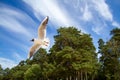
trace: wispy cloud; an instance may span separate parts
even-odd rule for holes
[[[24,22],[28,21],[33,24],[35,24],[33,20],[25,13],[16,8],[10,7],[12,6],[5,5],[1,3],[0,2],[1,7],[0,8],[0,23],[1,27],[5,28],[6,30],[11,31],[18,33],[23,34],[28,37],[32,36],[32,34],[28,31],[30,30],[26,28],[22,22],[23,20]]]
[[[10,52],[11,50],[15,51],[19,49],[19,52],[22,53],[24,52],[25,53],[21,55],[25,58],[27,57],[27,54],[24,54],[29,52],[29,47],[30,43],[28,43],[31,38],[32,38],[34,34],[31,33],[35,32],[31,30],[33,30],[33,26],[37,25],[36,24],[32,18],[24,12],[17,8],[10,6],[0,3],[0,28],[6,29],[4,30],[8,32],[6,33],[10,35],[2,34],[0,34],[1,38],[1,40],[4,44],[4,46],[7,45],[5,46],[9,47]],[[14,58],[15,57],[19,58],[15,60],[19,61],[23,58],[20,58],[19,53],[18,54],[14,54]],[[1,50],[3,50],[6,48],[2,47],[1,46]]]
[[[106,20],[111,21],[113,20],[113,16],[108,5],[105,0],[97,0],[99,1],[95,0],[92,0],[92,2],[94,5],[93,6],[94,8],[99,14],[101,16]]]
[[[15,61],[8,59],[0,57],[0,64],[3,66],[1,67],[5,69],[6,68],[11,68],[17,65],[17,63]]]
[[[40,18],[40,14],[42,14],[44,16],[49,16],[50,17],[50,21],[55,25],[57,25],[57,27],[62,26],[76,26],[76,24],[78,28],[78,23],[71,18],[73,17],[70,17],[66,10],[66,9],[63,8],[59,6],[56,0],[50,0],[46,1],[42,0],[37,0],[31,1],[33,0],[26,1],[28,0],[22,0],[32,7],[34,11],[33,11],[36,17],[40,20],[42,20]],[[80,24],[79,27],[81,27]]]
[[[105,29],[107,26],[107,24],[103,22],[104,23],[98,23],[97,21],[95,25],[94,23],[94,27],[93,25],[92,29],[95,33],[99,35],[104,34],[105,37],[107,35],[105,33],[107,32],[105,30],[107,29]],[[97,24],[97,25],[96,26],[96,24]]]
[[[91,26],[91,30],[95,32],[96,34],[100,35],[101,34],[105,34],[106,31],[104,30],[106,30],[108,26],[107,25],[107,21],[110,22],[114,21],[113,20],[113,16],[109,7],[105,0],[100,0],[98,1],[94,0],[88,1],[90,0],[86,0],[85,2],[84,0],[85,6],[86,4],[89,8],[89,14],[88,12],[89,15],[86,15],[87,19],[92,25]],[[84,8],[85,11],[86,7],[85,8],[82,6],[80,6]],[[85,22],[86,24],[88,23],[86,22]],[[89,17],[90,16],[90,19]]]
[[[85,7],[83,11],[83,14],[82,19],[86,21],[90,21],[92,18],[93,17],[91,12],[90,11],[87,4],[86,6],[85,4]]]
[[[23,57],[22,53],[21,56],[19,53],[15,52],[14,51],[13,56],[16,60],[16,61],[21,62],[19,61],[24,60]]]
[[[13,50],[17,48],[20,50],[18,51],[22,51],[26,53],[28,52],[29,46],[30,44],[27,43],[30,41],[22,42],[21,43],[20,39],[12,38],[10,36],[6,36],[2,34],[0,34],[0,36],[2,40],[2,42],[8,47],[9,47],[10,50]],[[4,50],[6,48],[2,47],[1,46],[1,50]],[[4,43],[4,42],[5,42],[6,43]],[[8,46],[8,44],[9,44],[9,45]]]
[[[86,26],[88,23],[89,21],[91,24],[92,25],[88,27],[91,27],[91,31],[92,29],[96,34],[100,35],[100,32],[104,31],[107,26],[107,21],[112,23],[113,21],[114,23],[113,16],[110,9],[108,4],[107,4],[105,0],[98,0],[100,1],[92,0],[85,0],[87,1],[79,0],[70,0],[68,1],[64,0],[64,2],[61,2],[65,4],[63,9],[63,7],[60,6],[64,6],[55,0],[43,1],[45,0],[37,0],[33,1],[29,0],[30,1],[24,0],[22,0],[28,4],[33,8],[35,16],[40,20],[40,14],[41,14],[45,16],[50,16],[50,19],[54,25],[55,24],[62,26],[67,26],[65,25],[72,26],[70,25],[75,26],[77,27],[85,32],[88,31],[83,27],[81,26]],[[73,16],[75,17],[71,17],[70,14]],[[65,5],[67,5],[67,9],[66,7]],[[71,8],[71,11],[68,11],[70,10]],[[97,24],[96,22],[97,19]],[[68,9],[69,6],[69,10]]]
[[[88,25],[88,21],[89,21],[91,25],[88,27],[91,27],[91,30],[97,34],[99,35],[104,34],[106,33],[104,32],[108,31],[105,29],[108,29],[108,26],[107,22],[113,23],[108,25],[112,25],[113,25],[117,27],[119,27],[119,25],[114,19],[113,15],[109,6],[106,2],[106,0],[98,0],[100,1],[94,0],[84,0],[86,1],[80,0],[76,0],[71,2],[72,3],[77,3],[77,7],[76,5],[75,9],[80,11],[81,12],[79,13],[83,15],[76,15],[80,17],[82,21],[81,22],[83,22],[85,25],[85,27],[87,23]],[[81,24],[83,23],[79,23]]]
[[[120,28],[120,24],[114,21],[113,23],[112,21],[112,25],[116,27]]]

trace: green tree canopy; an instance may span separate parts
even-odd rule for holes
[[[95,53],[95,48],[92,42],[92,39],[89,34],[84,34],[84,33],[81,33],[81,31],[78,30],[79,30],[73,27],[68,27],[67,29],[66,27],[62,27],[56,31],[58,31],[58,34],[53,37],[55,38],[55,43],[53,46],[50,50],[51,53],[50,53],[52,57],[53,63],[55,60],[56,66],[59,70],[57,70],[57,74],[59,74],[60,76],[63,76],[64,78],[63,79],[65,79],[65,78],[74,78],[74,79],[77,78],[80,79],[80,78],[84,78],[86,80],[88,79],[88,75],[90,79],[91,75],[96,74],[94,73],[95,72],[97,71],[97,65],[98,63],[97,63],[97,54]],[[65,74],[66,76],[64,77]],[[63,74],[61,74],[62,72]],[[72,75],[74,75],[73,77]],[[81,73],[81,76],[80,76]],[[93,76],[92,77],[93,77]]]
[[[107,80],[120,80],[120,75],[119,77],[120,71],[120,29],[118,28],[116,28],[112,30],[111,33],[112,36],[110,40],[105,43],[104,42],[101,38],[98,43],[99,43],[99,52],[101,55],[100,59],[101,65],[101,69],[102,73],[100,73],[104,75],[102,76]]]

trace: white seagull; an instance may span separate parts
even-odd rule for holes
[[[49,17],[47,16],[41,23],[38,29],[38,39],[35,39],[35,38],[30,41],[33,41],[34,42],[33,46],[32,46],[28,55],[29,60],[36,52],[40,47],[44,47],[42,48],[48,47],[49,43],[49,39],[47,38],[46,37],[46,28],[48,21]]]

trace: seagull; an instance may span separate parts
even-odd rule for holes
[[[48,21],[49,17],[48,16],[46,17],[45,18],[41,23],[38,29],[38,39],[33,38],[31,41],[35,43],[33,45],[30,49],[30,51],[28,55],[28,59],[30,59],[38,50],[38,49],[42,47],[43,48],[47,48],[49,45],[49,40],[50,39],[46,38],[46,28]]]

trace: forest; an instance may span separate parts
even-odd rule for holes
[[[54,44],[47,53],[46,49],[40,48],[33,57],[32,59],[28,59],[20,61],[18,65],[10,69],[9,68],[3,69],[1,65],[0,66],[0,80],[120,80],[120,30],[119,28],[115,28],[110,31],[110,34],[111,38],[107,41],[106,42],[102,39],[99,39],[98,42],[99,47],[97,48],[99,49],[97,53],[96,50],[96,48],[93,43],[93,39],[90,34],[83,33],[79,30],[77,28],[70,26],[72,27],[59,27],[61,28],[57,29],[57,33],[54,37]],[[100,57],[98,59],[98,55],[99,53]]]

